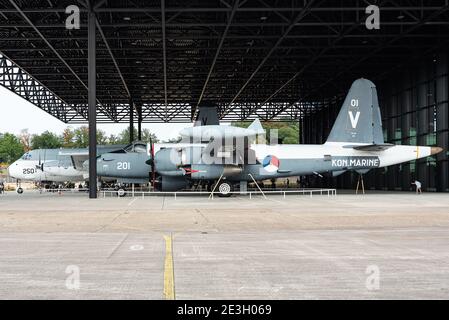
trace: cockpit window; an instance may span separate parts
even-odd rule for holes
[[[134,147],[134,152],[139,153],[146,153],[147,151],[147,146],[144,144],[135,144]]]
[[[24,154],[21,159],[22,160],[31,160],[32,158],[32,157],[31,153],[27,152],[29,153]]]
[[[129,146],[125,148],[125,151],[128,153],[133,151],[133,145],[129,145]]]
[[[126,148],[125,151],[128,153],[132,152],[141,153],[146,153],[147,151],[147,145],[142,143],[137,143],[132,145],[131,145]]]

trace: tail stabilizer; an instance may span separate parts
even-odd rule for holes
[[[248,128],[248,129],[253,131],[258,134],[264,134],[265,132],[265,131],[259,119],[256,119]]]
[[[381,116],[376,87],[373,82],[366,79],[358,79],[352,85],[342,107],[329,136],[327,142],[336,142],[363,143],[375,145],[383,145],[384,143]]]

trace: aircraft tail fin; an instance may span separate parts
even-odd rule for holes
[[[252,130],[258,134],[264,134],[265,132],[265,131],[259,119],[257,119],[247,128],[251,130]]]
[[[364,143],[376,145],[383,145],[384,143],[381,116],[376,87],[372,82],[366,79],[358,79],[353,83],[329,136],[327,142],[337,142]]]
[[[199,106],[199,110],[197,118],[194,124],[195,127],[199,126],[218,125],[220,124],[218,114],[218,110],[216,106],[204,106]]]

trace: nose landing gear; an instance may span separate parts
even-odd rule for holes
[[[23,195],[24,191],[22,187],[21,186],[21,181],[19,180],[17,180],[17,185],[16,192],[21,195],[22,193]]]

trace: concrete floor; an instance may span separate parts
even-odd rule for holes
[[[85,194],[68,194],[64,195],[28,193],[21,196],[11,193],[0,197],[0,299],[202,299],[387,299],[392,298],[421,299],[426,298],[449,299],[449,194],[425,194],[419,197],[412,193],[369,194],[364,196],[340,195],[335,198],[290,195],[286,197],[272,195],[267,199],[242,197],[209,200],[203,197],[161,197],[88,200]]]

